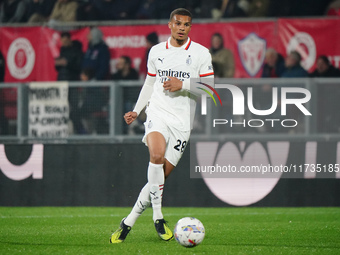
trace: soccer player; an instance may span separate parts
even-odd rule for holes
[[[145,134],[142,141],[148,146],[150,158],[147,174],[148,181],[142,189],[132,210],[128,216],[121,221],[120,226],[112,235],[110,239],[111,243],[122,243],[138,218],[148,206],[152,205],[154,225],[159,236],[162,240],[168,241],[173,238],[173,234],[164,219],[161,208],[163,188],[165,179],[174,169],[181,157],[190,136],[192,116],[190,108],[194,109],[195,103],[190,88],[190,79],[204,77],[214,78],[214,75],[209,50],[199,44],[194,42],[188,37],[192,23],[192,15],[188,10],[181,8],[174,10],[170,15],[168,26],[171,31],[171,37],[165,42],[160,43],[152,47],[149,54],[147,76],[134,109],[124,115],[125,122],[130,125],[146,105],[147,118],[145,124]]]

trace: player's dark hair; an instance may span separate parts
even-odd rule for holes
[[[192,16],[191,12],[184,8],[178,8],[171,12],[170,17],[170,21],[172,20],[175,15],[179,15],[191,17],[190,18],[192,21]]]

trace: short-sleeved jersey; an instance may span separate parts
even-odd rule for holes
[[[156,80],[153,88],[153,92],[149,101],[148,110],[156,113],[165,120],[167,124],[179,130],[188,131],[191,129],[191,123],[193,115],[192,110],[195,109],[195,96],[188,91],[183,89],[175,92],[171,92],[164,90],[163,85],[168,76],[175,77],[182,81],[193,78],[206,77],[213,77],[214,74],[211,60],[211,56],[207,48],[199,44],[194,42],[189,37],[187,43],[180,47],[173,47],[170,43],[170,37],[168,41],[157,44],[151,48],[148,59],[148,75],[156,77]]]

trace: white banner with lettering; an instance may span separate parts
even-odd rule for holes
[[[68,82],[33,82],[29,84],[29,129],[28,127],[29,136],[34,137],[66,137],[68,134],[69,110],[68,95]]]

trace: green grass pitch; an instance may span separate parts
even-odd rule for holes
[[[163,212],[171,227],[181,218],[187,216],[192,216],[201,220],[205,226],[206,234],[204,241],[195,248],[184,248],[175,241],[165,242],[160,240],[155,232],[152,220],[152,210],[148,209],[139,219],[123,244],[109,244],[109,238],[111,234],[118,226],[121,219],[129,213],[130,208],[108,207],[103,208],[93,207],[0,207],[0,254],[142,254],[181,254],[300,254],[340,254],[340,208],[180,208],[163,207]]]

